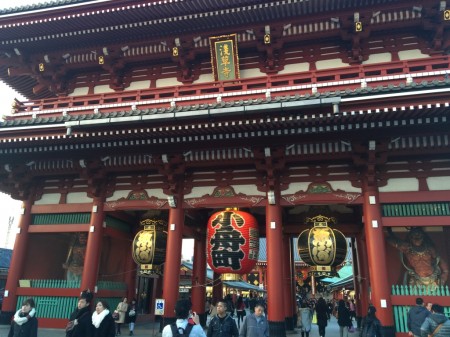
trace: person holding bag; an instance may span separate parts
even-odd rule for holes
[[[421,327],[421,337],[446,337],[450,336],[450,320],[445,316],[443,307],[438,304],[433,304],[431,308],[431,315],[427,317]]]
[[[88,290],[84,290],[80,295],[77,305],[76,310],[70,315],[70,319],[67,325],[66,330],[66,337],[93,337],[93,327],[91,317],[92,314],[90,309],[90,305],[93,297],[92,293]]]
[[[126,314],[126,318],[125,323],[128,323],[129,325],[129,335],[132,336],[133,336],[134,332],[134,328],[137,316],[136,300],[134,298],[128,307],[128,310]]]
[[[309,337],[309,334],[311,330],[312,321],[313,317],[313,313],[311,309],[307,306],[306,302],[302,302],[298,314],[298,326],[301,330],[301,336],[304,337]]]
[[[121,326],[125,321],[125,316],[128,309],[128,307],[127,298],[123,298],[122,302],[119,303],[116,309],[117,313],[119,314],[119,316],[115,321],[117,330],[116,331],[116,336],[121,335]]]

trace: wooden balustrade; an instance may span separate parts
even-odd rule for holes
[[[185,85],[89,95],[51,98],[34,101],[16,102],[15,111],[11,119],[22,119],[37,116],[45,117],[60,116],[65,111],[70,114],[80,114],[93,113],[97,107],[101,112],[124,111],[130,110],[134,105],[138,109],[167,108],[175,101],[177,106],[214,103],[220,95],[222,101],[230,101],[260,99],[266,97],[266,91],[270,91],[271,96],[301,95],[312,94],[314,86],[320,92],[353,90],[366,86],[406,85],[407,81],[420,82],[424,81],[443,80],[449,72],[450,56],[437,56],[428,58],[381,63],[295,73],[271,75],[252,78]]]

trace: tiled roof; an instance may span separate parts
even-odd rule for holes
[[[124,110],[112,112],[100,113],[78,114],[55,117],[41,117],[25,119],[11,119],[0,123],[0,128],[7,127],[55,124],[88,120],[92,120],[111,119],[123,117],[130,117],[150,115],[159,115],[163,118],[165,114],[183,113],[191,111],[211,110],[229,108],[236,108],[250,106],[261,105],[261,112],[265,109],[266,105],[269,109],[273,107],[269,104],[292,102],[299,102],[300,105],[309,100],[314,100],[331,98],[336,97],[343,98],[347,97],[364,96],[369,97],[374,94],[400,92],[406,92],[411,90],[436,88],[437,87],[446,87],[450,86],[450,79],[447,78],[441,81],[436,80],[430,81],[423,81],[419,83],[414,83],[409,86],[404,85],[394,86],[393,85],[361,88],[360,89],[340,91],[330,91],[308,95],[293,95],[279,96],[271,98],[242,101],[244,100],[222,102],[206,104],[200,104],[170,107],[165,108],[136,110]]]
[[[36,10],[40,10],[50,8],[54,8],[67,5],[82,3],[93,2],[92,0],[56,0],[54,1],[49,1],[36,3],[27,5],[12,7],[4,9],[0,9],[0,15],[10,14]]]

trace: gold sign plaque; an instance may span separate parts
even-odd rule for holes
[[[237,38],[236,34],[232,34],[209,38],[210,43],[211,59],[212,69],[215,82],[216,81],[240,79],[239,66],[239,62],[237,46]]]

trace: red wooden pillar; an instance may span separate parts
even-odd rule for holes
[[[263,267],[261,266],[256,267],[258,268],[258,274],[259,282],[260,286],[262,284],[264,287],[263,269]]]
[[[365,247],[365,242],[360,234],[355,241],[357,260],[358,270],[358,274],[354,274],[357,276],[356,281],[359,287],[359,295],[356,302],[357,308],[357,316],[362,317],[366,315],[370,301],[369,286],[369,279],[368,264],[367,253]]]
[[[384,237],[378,191],[377,187],[369,184],[366,176],[363,186],[363,192],[364,202],[363,206],[365,234],[369,268],[372,303],[377,309],[377,316],[385,329],[385,336],[387,337],[395,334],[393,316],[393,312],[390,297],[390,292],[391,288],[385,273],[380,273],[380,271],[387,271],[385,237]]]
[[[360,284],[358,281],[358,275],[360,275],[359,268],[359,260],[356,249],[356,242],[355,237],[351,238],[351,248],[353,260],[352,262],[353,272],[353,280],[354,290],[355,294],[353,299],[356,307],[355,310],[355,316],[357,324],[357,327],[360,327],[361,317],[361,309],[359,304],[360,292]]]
[[[31,213],[32,201],[30,199],[23,202],[22,209],[22,215],[20,219],[16,236],[9,270],[5,289],[5,293],[7,292],[4,297],[2,307],[2,312],[10,312],[14,313],[15,311],[17,299],[17,291],[19,279],[21,279],[23,274],[26,255],[26,252],[28,245],[29,236],[28,229],[31,222]]]
[[[182,238],[184,223],[184,211],[182,207],[182,203],[180,200],[174,208],[170,208],[169,215],[168,230],[168,234],[166,248],[166,255],[164,268],[163,289],[163,297],[165,300],[165,307],[163,319],[163,325],[171,323],[176,321],[174,309],[177,299],[178,301],[179,291],[180,269],[181,258]]]
[[[269,335],[272,337],[286,337],[283,287],[281,287],[283,271],[283,248],[282,219],[282,210],[279,204],[273,205],[267,203],[266,210],[266,226],[267,248],[267,298],[269,325]],[[280,195],[278,190],[275,197],[278,204],[281,196]]]
[[[103,202],[102,198],[94,198],[91,214],[90,224],[90,228],[87,241],[86,252],[81,282],[81,290],[88,289],[94,291],[97,283],[98,273],[101,255],[103,234],[103,227],[104,217]]]
[[[125,281],[127,285],[127,294],[128,302],[131,303],[132,299],[136,299],[137,301],[137,291],[136,286],[137,288],[136,279],[137,279],[136,274],[137,276],[136,269],[136,265],[132,257],[132,253],[131,249],[128,249],[128,254],[126,262],[126,269],[127,273],[125,277]]]
[[[206,315],[205,317],[205,321],[203,322],[203,317],[205,313],[206,289],[205,282],[206,284],[206,241],[205,237],[194,238],[194,260],[192,278],[192,290],[191,294],[192,298],[192,310],[199,314],[203,324],[206,323]]]
[[[224,297],[223,294],[223,288],[222,283],[220,278],[221,276],[221,274],[214,272],[213,275],[213,288],[212,293],[213,303],[216,304],[216,302]]]
[[[291,250],[292,242],[290,235],[283,235],[283,279],[284,301],[284,307],[286,327],[287,330],[294,330],[294,318],[293,303],[294,293],[292,293],[292,287],[293,277],[292,272],[293,256],[291,255],[292,249]]]

